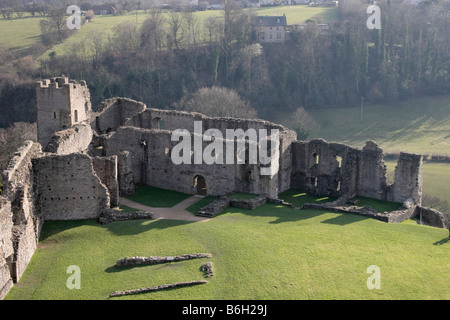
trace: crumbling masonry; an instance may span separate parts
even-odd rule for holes
[[[339,198],[332,208],[344,205],[349,198],[359,196],[404,203],[404,207],[398,213],[389,213],[398,218],[389,220],[398,222],[420,213],[424,222],[443,228],[443,219],[433,210],[421,207],[422,183],[422,156],[402,153],[397,164],[394,184],[387,183],[382,151],[374,142],[368,141],[362,150],[338,143],[329,143],[323,140],[298,141],[294,132],[280,125],[261,120],[210,117],[197,113],[147,108],[144,103],[125,98],[115,98],[104,100],[93,113],[88,89],[85,82],[69,81],[65,76],[36,82],[38,143],[28,142],[18,150],[7,169],[2,173],[4,188],[0,201],[0,299],[4,297],[14,283],[20,279],[36,248],[41,228],[45,220],[99,219],[109,217],[119,204],[120,196],[133,195],[136,185],[143,184],[184,192],[221,196],[235,192],[245,192],[263,195],[273,202],[278,198],[278,194],[291,188],[322,196],[333,196]],[[177,129],[186,129],[193,133],[194,121],[201,121],[203,131],[213,128],[218,129],[225,135],[226,129],[279,129],[279,156],[275,159],[279,169],[273,175],[261,175],[261,169],[267,166],[260,163],[226,164],[174,164],[169,155],[177,142],[171,140],[171,133]]]

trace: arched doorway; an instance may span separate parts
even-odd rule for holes
[[[206,181],[204,177],[200,175],[198,175],[194,177],[194,184],[193,186],[194,194],[205,196],[207,195],[206,185]]]

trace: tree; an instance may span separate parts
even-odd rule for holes
[[[2,8],[1,11],[1,13],[4,19],[11,19],[14,12],[15,11],[11,8]]]
[[[41,20],[40,25],[41,29],[42,37],[44,44],[49,45],[56,43],[61,43],[69,34],[69,30],[67,27],[67,19],[66,12],[65,8],[57,8],[59,9],[54,9],[48,12],[48,18]]]
[[[310,135],[312,130],[316,130],[319,126],[310,114],[303,107],[299,107],[289,116],[285,124],[289,128],[297,132],[297,138],[300,140],[306,140]]]
[[[197,17],[192,11],[190,7],[186,7],[182,12],[183,20],[182,26],[184,34],[186,35],[186,42],[189,49],[192,45],[195,45],[198,41],[199,21]]]
[[[120,56],[124,58],[130,55],[130,53],[136,53],[140,43],[137,29],[135,24],[130,22],[122,22],[113,28],[114,36],[113,40],[113,44]]]
[[[206,33],[206,37],[209,42],[210,47],[214,41],[215,44],[216,43],[222,41],[223,35],[223,31],[224,27],[223,24],[223,20],[218,17],[209,17],[204,21],[204,25]]]
[[[94,17],[95,15],[93,10],[91,9],[86,11],[85,12],[85,17],[86,21],[91,21]]]
[[[166,20],[162,14],[158,11],[152,10],[149,17],[143,23],[140,29],[140,36],[141,46],[146,48],[146,50],[155,51],[161,50],[164,46],[164,41],[166,34]]]
[[[188,95],[182,98],[179,103],[175,104],[175,108],[189,111],[202,113],[209,116],[226,117],[251,118],[256,118],[257,114],[256,110],[252,108],[249,102],[241,98],[235,90],[222,87],[212,86],[214,87],[204,87],[200,89],[192,95]]]
[[[169,19],[168,21],[170,33],[169,32],[170,41],[174,43],[176,50],[177,48],[178,51],[180,42],[182,41],[184,37],[183,32],[179,32],[181,28],[183,22],[183,18],[181,14],[177,12],[171,11],[169,15]]]

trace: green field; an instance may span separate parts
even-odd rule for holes
[[[174,191],[171,191],[169,194],[166,190],[146,185],[142,185],[137,188],[134,195],[127,197],[127,199],[152,207],[172,207],[178,203],[190,197],[192,195]]]
[[[177,299],[212,300],[231,299],[450,299],[450,274],[448,270],[449,246],[447,230],[419,225],[411,220],[398,224],[390,224],[358,215],[334,213],[317,210],[298,210],[267,204],[253,210],[230,208],[207,222],[185,222],[172,220],[128,221],[100,225],[93,221],[50,221],[45,223],[38,248],[19,284],[12,288],[5,299],[108,299],[111,292],[176,282],[206,279],[200,267],[207,260],[213,263],[214,277],[207,279],[208,283],[197,286],[109,299],[113,300],[132,299],[166,300]],[[195,252],[212,254],[212,258],[169,263],[159,265],[121,268],[113,266],[117,260],[126,256],[175,255]],[[81,289],[68,289],[65,284],[69,276],[66,272],[69,265],[78,265],[81,271]],[[366,283],[368,278],[367,267],[377,265],[381,272],[381,290],[368,290]]]
[[[149,12],[139,11],[136,16],[135,12],[118,16],[95,16],[91,22],[83,25],[81,29],[76,31],[74,35],[67,39],[62,43],[55,46],[42,55],[41,59],[47,59],[49,54],[54,51],[58,55],[62,55],[72,52],[74,43],[89,39],[93,32],[97,32],[102,33],[105,43],[108,41],[108,36],[113,37],[113,28],[118,25],[126,22],[137,23],[139,28],[143,21],[149,17]],[[304,22],[309,19],[315,19],[320,22],[328,22],[336,19],[338,12],[336,7],[319,7],[297,6],[279,6],[268,8],[257,8],[251,9],[258,15],[286,15],[288,24],[295,24]],[[209,10],[205,11],[199,11],[194,13],[198,19],[200,28],[203,28],[203,24],[206,19],[210,17],[223,17],[223,11],[219,10]],[[168,13],[162,13],[167,17]]]
[[[402,151],[427,155],[443,155],[450,156],[450,95],[430,97],[413,99],[407,102],[388,105],[366,105],[363,111],[363,120],[361,120],[361,109],[359,105],[354,107],[344,108],[312,110],[311,114],[321,127],[314,132],[310,138],[321,137],[329,141],[336,141],[359,147],[363,147],[366,140],[372,140],[376,142],[388,153],[398,153]]]
[[[20,19],[14,19],[8,20],[4,19],[0,19],[0,47],[7,48],[20,55],[21,52],[26,51],[36,43],[41,41],[40,36],[41,36],[40,21],[44,18],[40,17],[25,16]]]
[[[428,156],[435,155],[450,156],[450,94],[441,96],[420,98],[403,103],[388,105],[366,105],[363,111],[363,120],[361,120],[361,111],[360,106],[348,108],[312,110],[311,113],[320,126],[309,138],[321,137],[328,141],[341,142],[355,147],[362,148],[367,140],[372,140],[379,144],[386,153],[394,153],[405,152],[416,153]],[[450,163],[439,163],[425,161],[423,169],[423,194],[438,197],[443,200],[450,201],[450,188],[448,184],[450,177]],[[386,161],[389,179],[392,184],[397,160]]]

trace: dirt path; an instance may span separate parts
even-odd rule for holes
[[[150,212],[154,214],[154,219],[170,219],[174,220],[195,221],[207,221],[210,219],[208,218],[196,216],[192,213],[185,209],[204,198],[203,196],[195,195],[184,200],[176,205],[172,207],[167,208],[153,207],[148,206],[135,202],[125,198],[120,198],[120,203],[126,206],[133,208]]]

